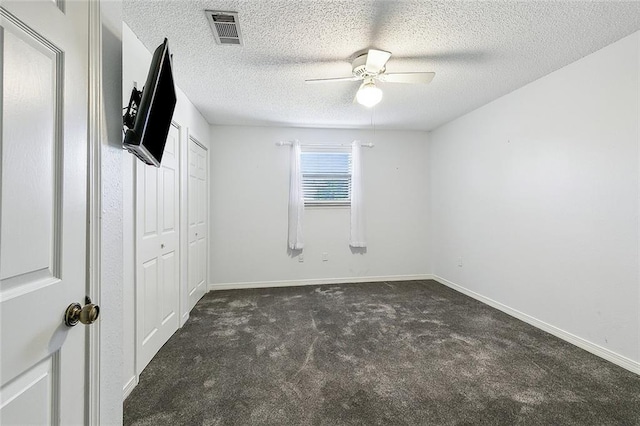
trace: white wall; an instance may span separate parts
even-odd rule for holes
[[[123,338],[124,342],[124,393],[130,392],[137,382],[135,355],[135,266],[134,262],[135,248],[135,191],[135,167],[145,166],[131,154],[124,153],[123,163],[124,199],[124,242],[123,246],[124,262],[124,292],[123,296],[124,318]],[[206,146],[209,146],[209,125],[196,108],[179,88],[176,88],[177,100],[173,120],[181,126],[180,136],[181,140],[180,160],[181,168],[181,212],[186,212],[187,156],[187,142],[190,135]],[[126,107],[135,80],[140,91],[144,85],[152,56],[151,54],[128,26],[123,23],[123,34],[122,55],[123,59],[122,82],[122,105]],[[181,283],[186,296],[187,271],[186,266],[186,239],[181,239]],[[181,236],[186,236],[187,225],[185,213],[181,218]],[[181,298],[185,304],[181,307],[186,307],[186,297]],[[174,57],[174,62],[179,61],[179,57]],[[183,316],[181,326],[187,317]],[[157,40],[159,45],[163,40]]]
[[[639,33],[636,33],[433,131],[430,136],[429,153],[432,254],[435,275],[572,334],[585,341],[601,346],[605,351],[636,361],[640,361],[639,206]]]
[[[349,130],[296,128],[211,126],[211,272],[212,284],[236,285],[240,283],[277,283],[356,279],[423,275],[429,272],[426,259],[427,224],[424,220],[427,214],[426,132]],[[349,208],[307,208],[305,212],[304,235],[304,264],[287,254],[287,215],[289,168],[289,147],[276,147],[276,141],[298,139],[303,143],[349,143],[355,139],[376,144],[374,148],[363,148],[363,166],[368,248],[366,254],[352,253],[348,245],[349,231]],[[328,262],[322,262],[322,252],[328,253]]]
[[[99,394],[100,414],[99,423],[103,425],[122,425],[122,384],[119,376],[113,374],[114,371],[121,371],[123,366],[122,335],[123,305],[122,307],[123,287],[122,229],[123,209],[122,176],[121,170],[122,160],[121,116],[122,54],[122,6],[120,1],[100,1],[102,55],[101,59],[102,71],[102,85],[101,96],[104,121],[102,127],[103,135],[101,149],[101,192],[102,202],[100,251],[101,261],[100,294],[97,299],[101,309],[100,321],[92,327],[100,326],[100,373]]]

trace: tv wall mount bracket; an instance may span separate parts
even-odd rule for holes
[[[131,94],[128,106],[125,109],[125,113],[123,116],[123,131],[125,131],[133,128],[138,110],[141,100],[143,91],[137,89],[134,84]]]

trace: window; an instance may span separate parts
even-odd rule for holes
[[[351,174],[351,153],[346,151],[345,152],[325,151],[303,151],[301,154],[301,162],[302,182],[305,205],[350,205]]]

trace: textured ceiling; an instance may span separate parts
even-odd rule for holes
[[[124,20],[151,52],[167,36],[173,54],[176,82],[211,124],[271,125],[360,128],[367,127],[430,130],[578,59],[640,29],[640,2],[600,2],[586,1],[556,2],[472,1],[288,1],[124,0]],[[434,71],[436,76],[432,83],[424,86],[380,83],[385,98],[372,110],[352,102],[359,82],[308,85],[304,79],[349,76],[353,54],[368,47],[391,51],[393,55],[387,65],[387,72]],[[244,46],[217,46],[204,13],[205,9],[238,11]]]

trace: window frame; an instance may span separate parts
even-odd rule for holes
[[[351,204],[352,166],[351,152],[351,147],[343,146],[336,146],[324,145],[320,146],[308,145],[301,145],[301,157],[306,153],[332,153],[347,154],[349,158],[348,183],[348,192],[349,198],[346,200],[332,200],[328,201],[316,200],[310,200],[305,197],[304,200],[304,204],[305,208],[349,208]],[[304,188],[305,174],[301,165],[301,180]],[[304,189],[303,190],[303,197],[304,195]]]

